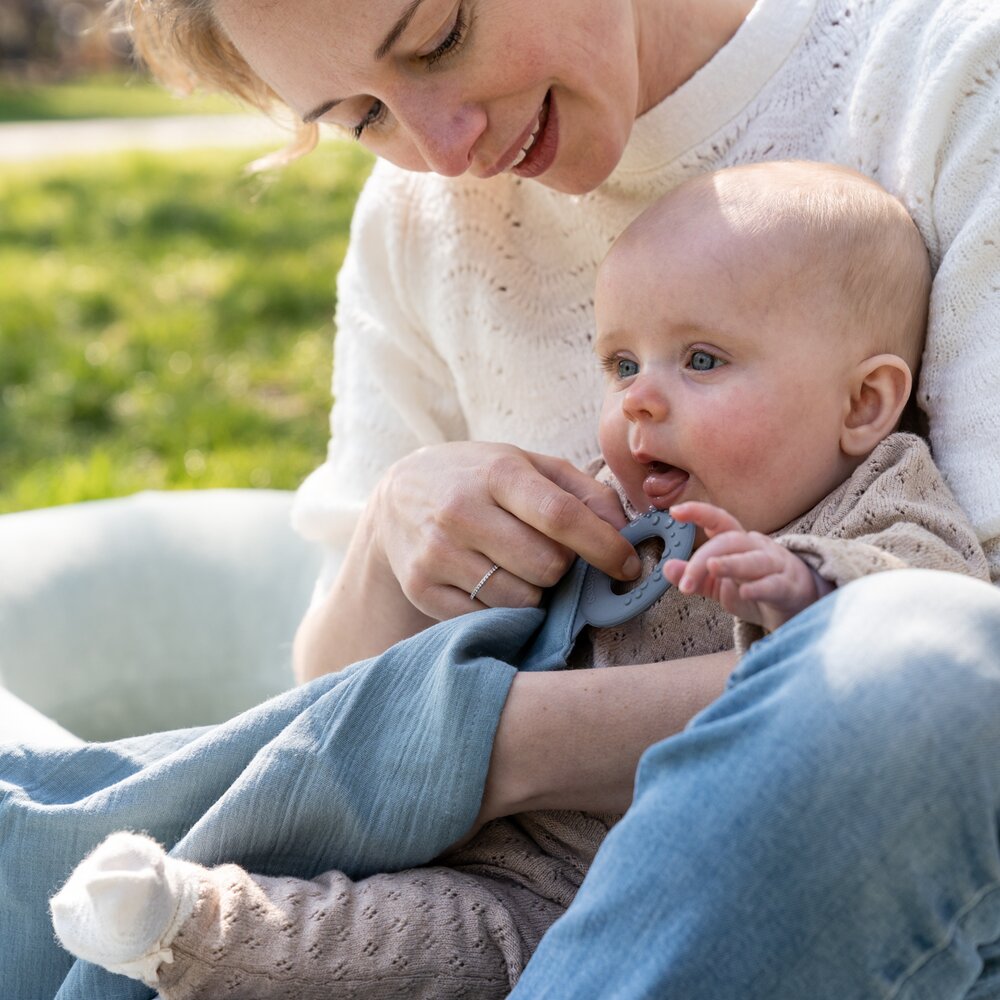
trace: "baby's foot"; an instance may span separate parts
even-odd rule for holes
[[[74,955],[112,971],[155,985],[160,964],[173,961],[171,945],[178,931],[194,910],[202,884],[201,868],[168,856],[158,844],[144,835],[122,832],[111,835],[79,864],[61,890],[50,901],[54,929],[64,947]]]

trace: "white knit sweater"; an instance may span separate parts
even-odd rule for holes
[[[1000,579],[1000,0],[760,0],[734,38],[685,85],[637,121],[623,159],[608,181],[588,196],[566,196],[504,174],[488,181],[407,173],[379,163],[358,202],[349,251],[339,279],[331,449],[327,460],[298,492],[293,521],[302,535],[325,542],[331,553],[324,576],[329,581],[372,486],[389,464],[421,445],[458,439],[503,440],[583,464],[597,453],[596,429],[603,384],[591,352],[594,272],[612,240],[650,201],[691,175],[740,162],[795,158],[839,162],[868,174],[903,199],[921,230],[937,270],[919,400],[930,416],[934,456],[988,551],[994,580]]]

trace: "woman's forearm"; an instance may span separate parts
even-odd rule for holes
[[[737,660],[734,650],[668,662],[601,669],[518,674],[513,682],[497,732],[479,821],[537,808],[567,808],[598,812],[624,812],[631,802],[635,769],[645,748],[683,728],[690,718],[720,695]]]
[[[434,623],[407,600],[391,570],[370,543],[371,534],[363,522],[355,532],[343,564],[329,593],[311,608],[300,625],[294,641],[293,660],[297,681],[304,682],[383,652],[396,642],[415,634]]]

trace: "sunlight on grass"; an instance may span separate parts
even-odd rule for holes
[[[326,446],[335,276],[343,256],[353,204],[372,161],[353,145],[330,143],[271,179],[245,178],[240,170],[254,153],[210,152],[161,156],[134,154],[1,169],[0,176],[0,439],[0,512],[123,494],[140,489],[222,486],[292,488],[321,460]]]
[[[231,98],[221,95],[197,94],[183,98],[172,95],[139,72],[110,74],[51,84],[21,83],[0,79],[0,121],[22,121],[67,120],[108,117],[136,117],[191,114],[230,114],[245,110]]]

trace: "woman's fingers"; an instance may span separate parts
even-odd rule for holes
[[[490,606],[532,606],[537,604],[544,589],[557,583],[573,561],[574,553],[564,546],[548,538],[501,507],[487,505],[479,509],[477,521],[472,524],[453,527],[453,555],[455,570],[450,575],[450,583],[468,595],[494,562],[499,567],[478,596]]]
[[[480,554],[477,558],[470,554],[470,568],[465,579],[468,583],[467,589],[455,588],[466,604],[463,608],[460,604],[457,613],[483,607],[532,607],[538,605],[546,585],[531,583],[516,570],[505,567],[496,561],[488,563],[489,556]]]
[[[508,575],[536,588],[546,588],[554,585],[562,577],[573,561],[575,554],[570,548],[547,536],[540,530],[501,506],[492,505],[481,509],[479,525],[474,542],[470,542],[470,548],[477,550],[487,561],[497,563]],[[475,568],[481,567],[477,560]]]
[[[425,591],[424,600],[439,610],[438,619],[443,620],[460,616],[473,611],[496,607],[535,607],[540,603],[542,588],[532,588],[516,577],[498,569],[486,582],[473,599],[469,596],[479,580],[472,583],[467,590],[444,584],[437,584]]]
[[[536,453],[527,453],[531,461],[541,473],[565,491],[574,495],[603,520],[619,529],[626,525],[627,519],[622,509],[618,494],[610,487],[567,461]]]
[[[624,580],[633,580],[642,568],[633,546],[621,536],[620,529],[626,522],[615,492],[565,461],[531,454],[530,461],[500,463],[494,466],[490,489],[499,505],[549,539],[560,544],[613,577]]]
[[[633,548],[603,516],[625,523],[615,493],[565,462],[529,454],[511,446],[483,443],[459,443],[426,448],[400,461],[387,474],[377,493],[375,548],[383,554],[408,601],[423,613],[437,619],[452,617],[480,606],[526,606],[538,604],[543,589],[557,583],[577,553],[618,578],[633,578],[641,570]],[[470,594],[494,562],[499,567],[471,600]]]
[[[471,599],[471,592],[461,594],[467,603],[465,610],[487,607],[535,607],[539,605],[545,588],[529,585],[520,578],[499,568],[477,592],[475,599]]]

